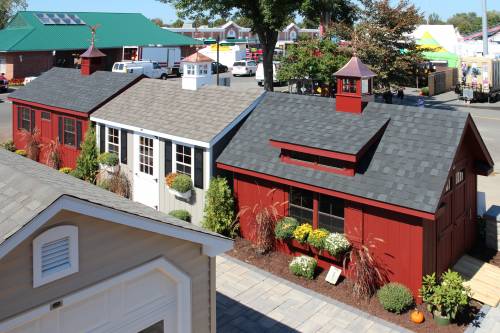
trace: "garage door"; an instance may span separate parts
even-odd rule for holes
[[[177,332],[177,307],[178,303],[177,296],[177,283],[162,271],[154,270],[126,279],[118,279],[112,285],[104,286],[99,290],[91,292],[85,297],[86,290],[64,298],[58,308],[56,303],[51,305],[54,309],[43,315],[33,319],[29,322],[7,331],[9,333],[53,333],[86,332],[101,333],[106,332],[143,333],[154,333]]]

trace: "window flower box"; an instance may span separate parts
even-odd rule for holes
[[[295,239],[290,239],[286,241],[289,246],[292,249],[297,252],[299,252],[307,254],[312,252],[311,250],[312,248],[309,244],[305,243],[301,243],[299,242]]]
[[[174,189],[169,187],[168,189],[169,193],[173,194],[174,196],[185,200],[189,200],[190,199],[192,194],[192,190],[188,190],[188,191],[183,193],[178,191]]]

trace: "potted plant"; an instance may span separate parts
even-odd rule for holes
[[[306,278],[312,280],[314,277],[315,270],[317,265],[317,261],[313,258],[305,255],[301,255],[303,256],[296,257],[290,262],[289,267],[290,270],[294,275]]]
[[[318,255],[324,247],[324,243],[326,239],[330,233],[328,230],[321,228],[314,230],[310,232],[307,238],[307,242],[313,249]]]
[[[330,256],[338,259],[346,253],[350,249],[351,245],[350,243],[344,235],[340,233],[330,233],[324,241],[324,245],[323,256]]]
[[[305,251],[310,251],[309,247],[307,243],[307,239],[309,235],[313,230],[311,225],[307,223],[306,223],[299,225],[293,232],[293,238],[291,244],[292,246]]]
[[[98,158],[98,162],[101,169],[106,171],[109,173],[114,173],[118,171],[118,167],[119,161],[118,156],[114,153],[106,152],[99,154]]]
[[[191,193],[193,188],[192,182],[190,177],[184,174],[172,173],[166,176],[166,182],[170,193],[174,195],[179,198],[181,198],[188,201],[191,197]]]
[[[420,290],[420,296],[427,305],[429,312],[432,312],[435,320],[438,325],[448,325],[451,321],[455,320],[457,314],[461,312],[464,308],[468,306],[470,298],[470,288],[463,285],[464,280],[458,273],[450,270],[442,274],[439,283],[436,279],[435,273],[428,275],[423,278],[422,287]]]
[[[295,230],[299,225],[298,221],[295,218],[291,217],[284,217],[280,219],[276,225],[275,230],[275,237],[277,240],[284,241],[289,240],[293,238],[293,233]]]

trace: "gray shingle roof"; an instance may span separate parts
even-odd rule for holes
[[[98,71],[89,76],[82,76],[78,69],[60,68],[55,67],[41,75],[26,86],[19,89],[12,93],[9,97],[42,104],[86,113],[90,112],[106,101],[115,94],[139,78],[140,74],[129,74]]]
[[[269,139],[284,128],[289,131],[291,136],[300,134],[303,127],[310,123],[316,125],[316,120],[325,119],[322,130],[330,126],[335,132],[338,117],[332,115],[335,111],[335,100],[286,94],[268,93],[246,121],[217,160],[217,162],[253,171],[341,192],[430,213],[435,212],[468,117],[468,113],[453,111],[429,109],[422,110],[416,107],[371,103],[366,107],[362,115],[346,114],[345,116],[363,120],[369,123],[373,120],[391,118],[378,145],[361,160],[360,170],[353,176],[346,176],[283,163],[279,159],[279,149],[269,145]]]
[[[180,82],[165,81],[150,79],[144,79],[139,82],[94,112],[92,117],[99,119],[136,127],[170,135],[196,140],[208,143],[242,113],[251,106],[262,93],[261,89],[255,89],[243,91],[226,87],[211,85],[203,87],[196,91],[182,89]]]
[[[42,164],[35,162],[0,148],[0,244],[29,222],[58,199],[63,196],[69,196],[127,213],[151,219],[161,223],[165,223],[182,228],[219,237],[221,236],[186,222],[171,217],[146,206],[121,197],[69,175],[63,174]]]

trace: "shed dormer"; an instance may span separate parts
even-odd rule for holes
[[[211,63],[214,61],[212,59],[198,52],[197,52],[183,59],[183,68],[182,89],[191,90],[196,90],[205,85],[208,85],[212,83]]]
[[[340,112],[361,113],[368,102],[373,100],[373,77],[376,76],[355,54],[347,64],[334,74],[337,79],[336,110]]]

